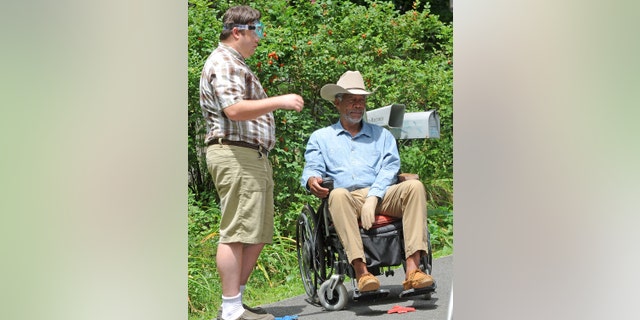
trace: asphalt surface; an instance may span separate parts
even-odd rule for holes
[[[276,317],[295,316],[302,320],[329,319],[337,319],[344,320],[362,317],[374,317],[381,320],[389,319],[418,320],[429,320],[433,319],[446,320],[449,312],[449,304],[451,297],[453,265],[453,255],[433,260],[432,276],[436,282],[437,288],[428,300],[422,295],[410,297],[398,298],[402,288],[402,282],[405,276],[402,267],[395,269],[395,275],[386,277],[382,275],[377,277],[381,283],[381,289],[386,289],[390,291],[388,296],[372,301],[355,301],[351,299],[354,288],[350,279],[345,280],[345,284],[349,293],[349,300],[344,309],[337,311],[327,311],[322,306],[308,303],[306,294],[263,306],[262,307]],[[414,307],[415,311],[403,313],[386,313],[395,306]]]

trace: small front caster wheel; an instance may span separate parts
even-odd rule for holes
[[[342,282],[338,283],[332,291],[330,288],[331,281],[328,280],[323,282],[319,289],[318,294],[321,304],[325,309],[330,311],[339,310],[343,309],[346,305],[348,297],[347,290],[345,286]]]

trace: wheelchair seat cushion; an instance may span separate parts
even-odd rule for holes
[[[373,228],[373,229],[388,225],[395,222],[396,221],[401,220],[400,218],[379,214],[380,215],[375,215],[375,219],[373,223],[371,228]],[[362,227],[361,222],[359,219],[358,222],[359,227]]]

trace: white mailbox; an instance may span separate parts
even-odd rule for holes
[[[391,105],[372,110],[366,112],[366,116],[365,118],[367,122],[381,126],[389,130],[393,134],[396,139],[400,137],[401,132],[404,118],[405,110],[405,105],[401,104],[393,104]]]
[[[366,113],[366,121],[373,124],[388,128],[391,127],[402,127],[403,123],[404,116],[405,110],[405,105],[399,104],[394,104],[387,106],[368,111]]]
[[[423,112],[417,112],[405,113],[405,105],[401,104],[393,104],[388,106],[383,107],[372,110],[366,112],[365,120],[370,123],[381,126],[389,130],[396,139],[415,139],[440,138],[440,119],[436,110],[431,110]]]
[[[440,138],[440,119],[436,110],[428,110],[430,111],[420,112],[405,113],[399,139],[415,139],[436,138]]]

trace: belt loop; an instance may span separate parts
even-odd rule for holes
[[[262,159],[264,156],[263,152],[263,148],[262,145],[259,145],[258,150],[258,155],[259,153],[258,159]]]

